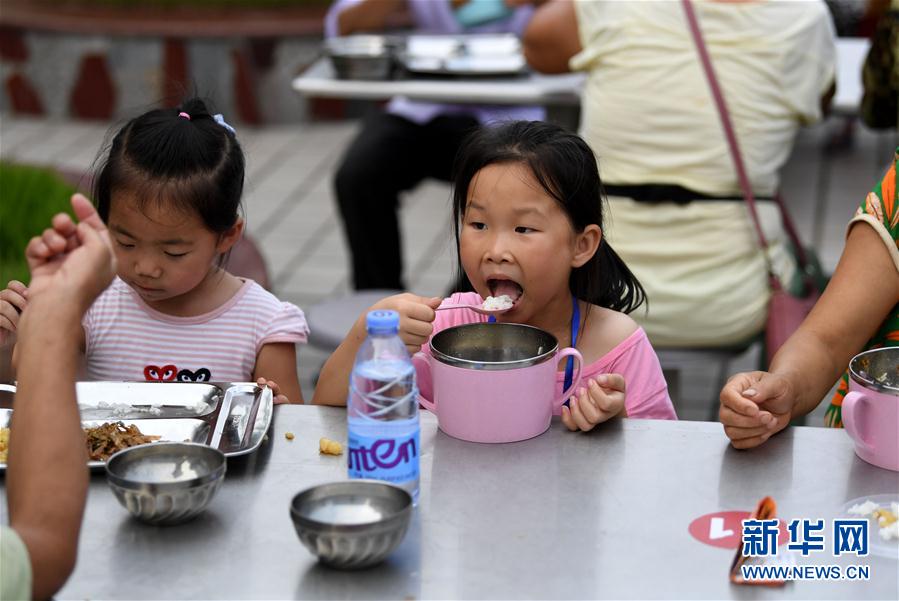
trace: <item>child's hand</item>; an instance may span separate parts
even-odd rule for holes
[[[720,401],[719,418],[724,427],[725,432],[734,447],[740,449],[752,448],[765,442],[770,436],[786,427],[790,420],[796,396],[788,379],[780,375],[760,371],[739,373],[730,378],[720,393]]]
[[[280,387],[276,382],[260,377],[257,381],[257,385],[261,387],[267,386],[272,390],[273,396],[273,404],[289,404],[290,402],[289,398],[285,395],[281,393]]]
[[[622,375],[616,374],[604,374],[596,378],[589,379],[586,388],[581,386],[571,400],[570,408],[563,406],[561,415],[564,425],[571,431],[590,431],[598,424],[608,420],[622,412],[625,405],[625,381]]]
[[[427,343],[433,331],[432,324],[436,316],[435,310],[441,303],[443,299],[439,297],[428,298],[408,293],[404,293],[383,299],[371,307],[369,311],[373,310],[386,309],[397,311],[400,315],[399,334],[411,354],[418,352],[423,344]]]
[[[0,292],[0,346],[5,345],[17,329],[20,314],[25,308],[27,304],[28,289],[24,284],[15,280],[8,282],[8,287]]]

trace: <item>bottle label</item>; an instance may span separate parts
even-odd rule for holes
[[[419,478],[419,432],[417,428],[412,434],[393,438],[374,438],[362,436],[351,431],[348,436],[348,474],[350,478],[368,478],[381,480],[400,485]]]

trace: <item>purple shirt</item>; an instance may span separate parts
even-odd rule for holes
[[[532,6],[517,7],[509,18],[473,27],[463,28],[455,18],[449,0],[407,0],[417,33],[430,34],[493,33],[514,33],[520,36],[533,14]],[[398,95],[390,101],[387,111],[420,124],[426,123],[438,115],[454,114],[471,115],[481,123],[505,120],[543,120],[545,116],[544,108],[529,106],[449,104],[419,102]],[[363,0],[335,0],[325,18],[325,37],[333,37],[338,34],[337,19],[340,12],[349,6],[357,4]]]

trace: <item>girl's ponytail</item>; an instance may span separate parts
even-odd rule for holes
[[[161,203],[174,210],[197,213],[211,231],[221,233],[228,231],[240,217],[245,171],[244,156],[233,130],[218,116],[212,114],[203,99],[191,98],[175,108],[155,109],[132,119],[114,136],[108,152],[94,179],[94,196],[101,218],[107,221],[113,192],[126,192],[140,204],[151,202]]]
[[[572,271],[569,281],[569,287],[575,296],[596,305],[629,314],[644,303],[648,303],[644,289],[635,276],[607,241],[602,240],[595,254],[586,264]]]

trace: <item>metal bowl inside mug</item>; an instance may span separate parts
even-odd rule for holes
[[[387,36],[371,35],[354,35],[331,38],[325,41],[323,49],[325,55],[329,57],[339,79],[380,80],[390,79],[394,71],[395,61],[396,40]]]
[[[558,341],[554,336],[543,330],[529,325],[509,323],[477,323],[457,326],[445,329],[433,336],[429,345],[433,357],[440,362],[457,367],[485,370],[500,370],[515,369],[539,364],[552,358],[558,349]]]
[[[895,395],[899,395],[899,347],[887,347],[866,351],[857,355],[850,361],[849,370],[851,378],[860,385],[868,389]]]
[[[403,489],[385,482],[370,480],[350,480],[314,486],[299,493],[291,501],[290,514],[300,541],[326,565],[343,569],[357,569],[372,566],[384,560],[403,540],[412,515],[413,503],[411,495]]]
[[[226,472],[226,459],[221,451],[205,445],[193,443],[159,442],[127,448],[111,456],[106,464],[107,482],[118,500],[130,513],[140,520],[157,525],[174,525],[192,519],[205,509],[219,488]]]

